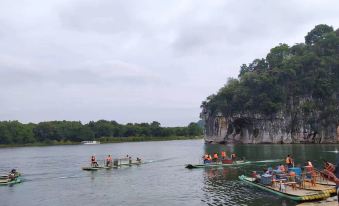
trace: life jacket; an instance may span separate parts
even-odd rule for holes
[[[92,156],[91,159],[92,162],[95,162],[96,160],[95,156]]]
[[[292,177],[295,177],[296,175],[297,174],[293,171],[292,171],[288,174]]]
[[[287,165],[288,164],[291,164],[291,161],[290,157],[287,157],[285,161]]]
[[[213,156],[214,159],[218,159],[218,154],[216,152]]]
[[[209,159],[209,155],[207,154],[204,155],[204,160],[208,160]]]
[[[224,159],[226,156],[226,152],[222,151],[221,154],[221,155]]]
[[[312,164],[309,160],[308,162],[308,166],[314,167],[313,166]]]

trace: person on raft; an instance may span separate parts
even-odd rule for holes
[[[111,155],[108,155],[106,158],[106,167],[108,167],[112,166],[112,159]]]
[[[232,153],[231,156],[232,161],[235,161],[237,157],[235,153]]]
[[[8,176],[9,179],[12,180],[13,180],[18,177],[18,173],[17,172],[15,169],[12,169]]]
[[[139,163],[141,163],[141,159],[138,157],[137,156],[136,161]]]
[[[92,155],[91,158],[91,166],[94,167],[98,167],[99,166],[96,160],[96,159],[95,155]]]
[[[313,165],[311,161],[309,160],[308,159],[305,163],[305,166],[313,167]]]
[[[203,156],[204,164],[206,164],[210,163],[212,159],[211,159],[210,155],[206,154]]]
[[[293,166],[293,160],[290,154],[288,155],[287,156],[285,160],[286,165],[287,163],[288,168],[294,167]]]
[[[224,151],[222,151],[221,154],[222,159],[225,160],[227,157],[226,152]]]
[[[213,161],[216,162],[219,160],[218,154],[216,153],[214,153],[213,157]]]

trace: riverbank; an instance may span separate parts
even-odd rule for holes
[[[168,137],[104,137],[97,139],[98,142],[99,140],[101,144],[116,143],[131,142],[136,142],[157,141],[161,141],[182,140],[203,139],[203,136],[172,136]],[[44,146],[48,146],[69,145],[76,145],[81,144],[80,142],[62,141],[51,141],[47,142],[39,142],[23,144],[0,144],[0,148],[21,147],[25,147]]]

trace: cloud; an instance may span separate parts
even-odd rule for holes
[[[279,1],[261,0],[257,1],[243,0],[217,0],[213,1],[191,0],[158,1],[144,0],[101,0],[97,1],[83,0],[67,0],[33,1],[3,0],[0,4],[0,109],[0,115],[2,120],[15,119],[22,121],[38,121],[58,119],[80,120],[113,119],[122,122],[159,121],[164,125],[184,125],[197,120],[199,116],[201,101],[221,87],[229,77],[236,77],[241,64],[250,62],[255,58],[265,57],[270,48],[282,42],[292,45],[303,41],[304,37],[316,24],[325,23],[339,28],[339,2],[335,0],[295,0]]]

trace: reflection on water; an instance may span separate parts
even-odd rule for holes
[[[120,205],[143,206],[155,205],[170,206],[176,205],[185,206],[205,205],[218,206],[222,205],[271,206],[295,206],[295,202],[276,196],[272,194],[247,185],[238,180],[238,175],[249,174],[253,171],[259,171],[269,166],[278,165],[277,159],[283,159],[288,154],[292,154],[296,162],[301,164],[310,158],[316,167],[321,167],[322,159],[326,159],[332,162],[336,161],[337,153],[325,151],[338,151],[339,146],[334,145],[204,145],[201,140],[190,140],[186,141],[150,142],[133,143],[107,144],[88,146],[81,145],[49,147],[34,147],[6,149],[0,149],[1,160],[0,165],[0,171],[4,173],[15,167],[24,173],[24,183],[10,187],[0,187],[0,193],[1,205],[20,206],[57,206],[62,205],[67,206],[80,205],[84,206],[97,205]],[[120,157],[129,154],[135,157],[141,157],[148,163],[142,165],[110,170],[88,171],[82,171],[80,168],[88,163],[89,156],[93,153],[97,154],[97,159],[102,159],[111,153],[115,157]],[[206,153],[222,152],[227,151],[228,155],[234,151],[240,157],[245,157],[252,164],[232,166],[224,168],[186,169],[185,164],[196,164],[201,162],[201,157]]]

